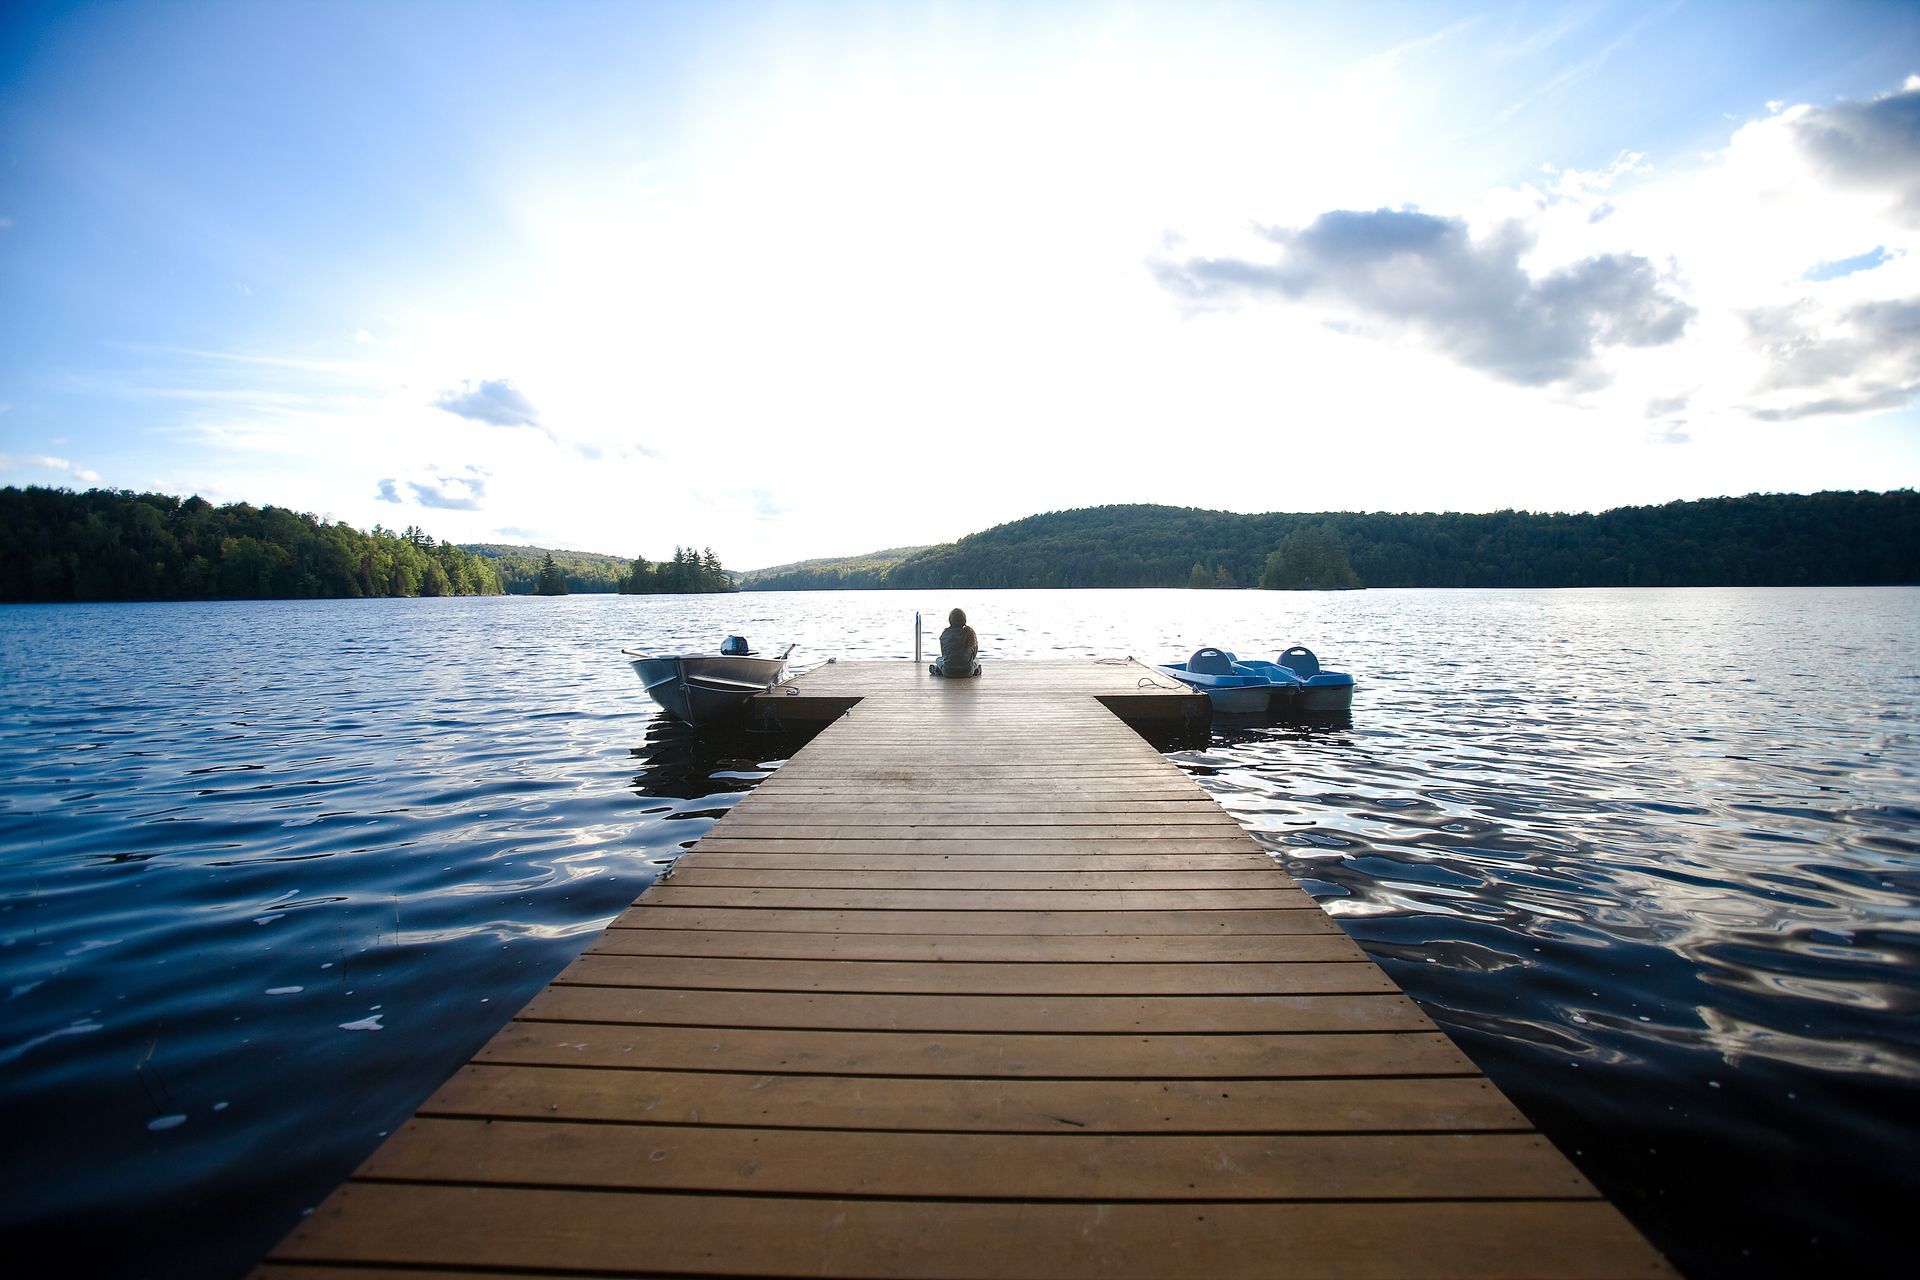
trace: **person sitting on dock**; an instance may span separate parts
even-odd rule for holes
[[[949,625],[940,635],[940,656],[929,668],[931,675],[952,678],[962,678],[980,675],[977,634],[968,623],[963,609],[955,608],[949,613]]]

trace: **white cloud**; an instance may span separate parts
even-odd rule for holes
[[[491,425],[510,427],[518,426],[539,427],[540,423],[534,405],[507,379],[462,382],[460,391],[448,391],[434,401],[435,406],[457,416]]]
[[[1749,413],[1762,420],[1789,421],[1832,414],[1858,414],[1906,407],[1920,389],[1920,297],[1910,301],[1875,301],[1822,311],[1809,304],[1752,313],[1748,320],[1768,362]]]
[[[486,487],[486,474],[476,468],[469,468],[466,473],[454,475],[434,474],[422,480],[409,480],[407,484],[418,504],[424,507],[441,510],[476,511],[481,509]]]
[[[99,483],[100,477],[95,470],[77,464],[65,457],[41,454],[20,455],[0,454],[0,472],[19,471],[61,472],[68,478],[78,482],[91,485]]]
[[[1345,313],[1418,333],[1424,341],[1467,365],[1516,383],[1533,386],[1574,380],[1589,386],[1604,381],[1599,358],[1604,347],[1644,347],[1668,344],[1680,336],[1694,310],[1671,293],[1647,259],[1631,254],[1599,254],[1536,276],[1521,264],[1533,245],[1532,233],[1516,222],[1503,223],[1481,238],[1472,236],[1465,221],[1408,210],[1330,211],[1301,229],[1265,228],[1261,233],[1277,252],[1257,258],[1196,258],[1160,265],[1159,276],[1168,287],[1199,303],[1234,296],[1329,303]]]
[[[1650,443],[1663,444],[1682,444],[1690,442],[1692,437],[1686,430],[1685,420],[1676,419],[1648,427],[1647,439]]]
[[[357,330],[354,336],[355,342],[361,344],[372,344],[377,342],[376,338],[371,332],[364,328]]]
[[[1421,346],[1498,378],[1553,387],[1570,408],[1688,423],[1659,429],[1659,442],[1732,438],[1742,422],[1799,422],[1904,409],[1920,391],[1920,219],[1920,80],[1868,103],[1789,107],[1736,129],[1724,150],[1692,165],[1665,168],[1629,152],[1601,171],[1547,169],[1543,183],[1492,191],[1454,216],[1440,217],[1407,209],[1324,213],[1299,227],[1266,230],[1264,253],[1197,254],[1161,265],[1161,277],[1190,300],[1265,299],[1311,315],[1338,332],[1363,336],[1413,335]]]
[[[1894,213],[1910,226],[1920,226],[1920,74],[1909,78],[1901,90],[1861,103],[1842,102],[1827,108],[1810,108],[1796,113],[1789,124],[1800,147],[1817,163],[1824,174],[1840,184],[1889,196]]]

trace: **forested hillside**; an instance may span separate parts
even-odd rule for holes
[[[653,594],[692,594],[726,592],[735,589],[731,579],[713,550],[675,547],[669,560],[655,562],[643,557],[629,559],[606,554],[505,544],[466,544],[466,549],[488,559],[498,570],[508,593],[538,593],[544,567],[550,559],[565,581],[565,591],[545,594],[600,593]]]
[[[500,594],[500,579],[488,562],[412,528],[400,534],[377,527],[370,533],[283,508],[236,503],[217,507],[199,498],[100,490],[76,493],[59,488],[0,488],[0,598],[9,601],[335,597]]]
[[[550,555],[563,576],[569,593],[613,593],[628,572],[630,561],[620,556],[529,546],[498,544],[463,544],[463,549],[485,559],[495,567],[506,591],[513,594],[529,594],[534,592],[546,559]]]
[[[912,546],[885,550],[852,557],[815,559],[750,571],[740,576],[740,587],[745,590],[827,590],[883,587],[888,573],[909,557],[935,549],[927,546]]]
[[[913,588],[1205,586],[1334,587],[1485,587],[1881,584],[1920,582],[1920,494],[1903,490],[1732,497],[1616,509],[1597,514],[1236,513],[1146,505],[1100,507],[1045,514],[1006,524],[915,554],[868,577],[821,585]],[[762,574],[748,576],[751,587],[802,586]]]

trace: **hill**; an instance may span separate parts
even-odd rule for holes
[[[462,544],[462,549],[491,562],[497,570],[505,590],[513,594],[529,594],[533,592],[546,556],[551,555],[565,577],[569,593],[614,593],[631,568],[631,560],[607,554],[504,544]]]
[[[927,546],[911,546],[872,552],[857,556],[813,559],[748,571],[738,577],[742,590],[814,590],[863,589],[885,586],[884,577],[901,563],[915,555],[935,549]]]
[[[676,546],[672,559],[659,562],[639,558],[629,560],[613,555],[545,547],[501,544],[465,544],[464,549],[494,565],[509,594],[536,594],[546,559],[550,556],[564,579],[567,594],[584,593],[683,594],[734,591],[733,578],[710,549],[700,551]]]
[[[285,508],[237,503],[216,506],[200,498],[94,489],[83,493],[38,487],[0,489],[0,601],[350,598],[500,594],[502,586],[492,564],[414,528],[398,533],[376,526],[370,533]]]
[[[1920,494],[1828,491],[1809,495],[1756,494],[1582,513],[1239,513],[1147,505],[1106,506],[1049,513],[1015,521],[911,554],[884,568],[885,552],[825,565],[874,562],[874,569],[842,575],[846,587],[915,588],[1253,586],[1486,587],[1858,585],[1920,583]],[[771,589],[773,570],[749,576],[748,589]]]

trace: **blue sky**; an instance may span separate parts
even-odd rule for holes
[[[419,524],[440,536],[664,556],[675,542],[710,544],[737,568],[946,538],[1037,511],[1123,500],[1267,509],[1585,509],[1728,493],[1920,484],[1920,18],[1912,5],[307,4],[9,5],[0,34],[0,483],[94,484],[291,505],[365,526]]]

